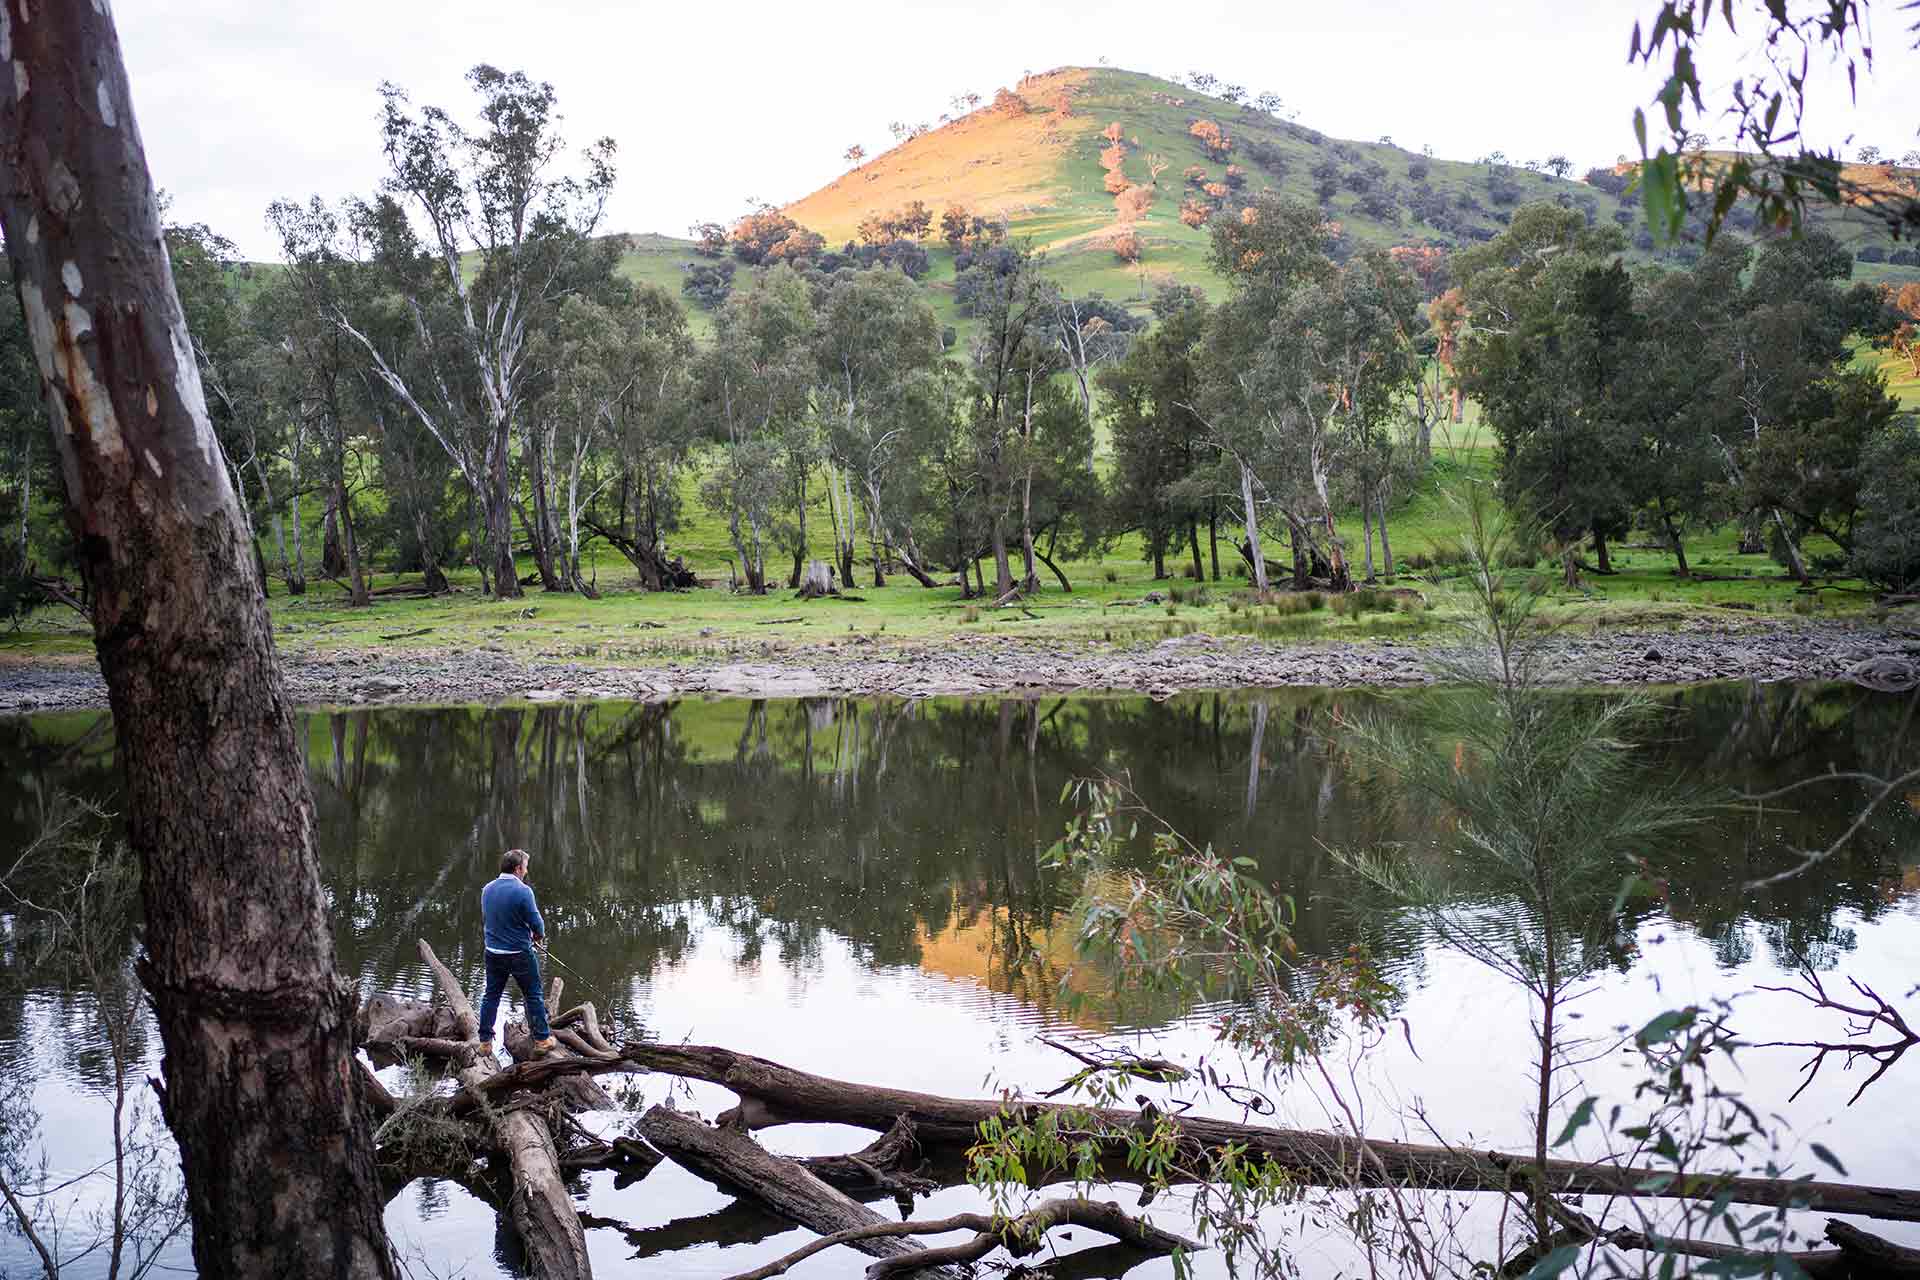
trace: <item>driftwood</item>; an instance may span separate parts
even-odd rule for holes
[[[646,1144],[630,1138],[616,1137],[608,1141],[592,1143],[575,1148],[561,1157],[561,1166],[569,1171],[594,1169],[618,1171],[621,1175],[615,1186],[623,1186],[643,1176],[661,1163],[663,1157]]]
[[[740,1129],[711,1127],[694,1116],[656,1105],[641,1118],[641,1134],[657,1149],[695,1174],[763,1203],[776,1212],[822,1235],[882,1225],[886,1221],[875,1211],[831,1187],[793,1161],[769,1153]],[[914,1247],[896,1239],[873,1235],[853,1243],[855,1248],[882,1260],[916,1252]],[[960,1270],[938,1266],[928,1270],[942,1280],[963,1280]]]
[[[879,1138],[860,1151],[838,1156],[800,1157],[796,1162],[829,1185],[850,1193],[889,1193],[903,1203],[903,1213],[910,1210],[912,1197],[938,1188],[941,1184],[918,1174],[921,1163],[921,1150],[910,1120],[903,1115]]]
[[[1091,1120],[1096,1128],[1087,1134],[1113,1159],[1125,1156],[1124,1134],[1143,1121],[1140,1112],[1031,1102],[1009,1104],[998,1099],[968,1100],[848,1083],[792,1069],[767,1060],[716,1047],[635,1043],[624,1046],[624,1060],[637,1067],[719,1083],[740,1095],[741,1105],[720,1117],[722,1123],[753,1129],[795,1122],[834,1122],[883,1131],[904,1114],[922,1143],[973,1143],[980,1123],[1003,1113],[1011,1105],[1034,1117],[1051,1109]],[[1244,1145],[1250,1158],[1268,1157],[1302,1180],[1329,1185],[1392,1185],[1422,1189],[1506,1191],[1531,1180],[1532,1160],[1525,1156],[1250,1125],[1204,1117],[1182,1116],[1173,1121],[1187,1161],[1205,1162],[1205,1153],[1229,1144]],[[1712,1199],[1723,1195],[1734,1203],[1807,1208],[1897,1221],[1920,1221],[1920,1190],[1780,1178],[1706,1178],[1669,1185],[1654,1169],[1550,1159],[1546,1171],[1549,1190],[1557,1194]]]
[[[583,1230],[563,1182],[558,1156],[547,1124],[537,1111],[522,1108],[490,1112],[495,1143],[507,1153],[513,1174],[512,1219],[530,1261],[532,1274],[545,1280],[586,1280],[591,1274]],[[423,939],[418,950],[432,970],[463,1040],[476,1040],[479,1020],[460,984]],[[475,1093],[500,1070],[491,1054],[475,1053],[471,1065],[462,1066],[456,1074],[464,1090]]]

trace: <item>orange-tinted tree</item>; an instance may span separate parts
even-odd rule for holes
[[[1178,216],[1182,223],[1196,229],[1205,225],[1212,215],[1212,208],[1205,202],[1189,197],[1181,205]]]
[[[799,261],[818,253],[823,246],[823,238],[800,225],[781,211],[769,205],[762,205],[736,221],[730,231],[729,237],[734,257],[751,265],[780,261]]]
[[[1404,245],[1392,247],[1389,252],[1394,262],[1411,273],[1421,284],[1424,296],[1432,298],[1445,291],[1449,280],[1447,252],[1443,247],[1430,245]]]
[[[1198,140],[1211,158],[1217,161],[1225,160],[1232,150],[1233,141],[1217,122],[1207,119],[1195,120],[1190,126],[1189,133]]]
[[[1904,285],[1892,298],[1892,305],[1902,319],[1892,336],[1891,343],[1894,352],[1909,359],[1916,377],[1920,377],[1920,281]]]
[[[1157,194],[1153,187],[1136,185],[1116,194],[1115,201],[1119,217],[1124,221],[1131,221],[1143,216],[1153,203]]]

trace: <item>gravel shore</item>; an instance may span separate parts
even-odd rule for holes
[[[959,639],[932,646],[890,647],[858,641],[637,667],[521,659],[505,652],[341,654],[287,659],[283,670],[298,706],[665,698],[682,696],[799,697],[825,695],[949,696],[1004,693],[1106,691],[1166,696],[1183,690],[1299,686],[1399,686],[1433,681],[1433,662],[1450,654],[1445,644],[1384,641],[1284,644],[1193,634],[1138,648],[1046,644],[1005,638]],[[1875,658],[1920,665],[1920,634],[1860,625],[1758,622],[1741,626],[1701,625],[1666,631],[1564,633],[1545,641],[1545,669],[1551,679],[1577,685],[1675,684],[1722,680],[1838,679]],[[74,660],[0,663],[0,714],[105,707],[107,690],[91,660]]]

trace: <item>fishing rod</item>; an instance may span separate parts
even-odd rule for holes
[[[606,1014],[610,1019],[613,1013],[612,1002],[608,994],[590,979],[555,954],[549,944],[540,948],[541,955],[555,964],[586,986],[607,1005]]]

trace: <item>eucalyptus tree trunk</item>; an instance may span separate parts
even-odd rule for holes
[[[342,547],[349,588],[349,605],[364,606],[370,603],[370,594],[360,555],[356,529],[354,525],[349,494],[343,468],[336,466],[334,474],[334,503],[338,516]]]
[[[1386,488],[1383,484],[1376,492],[1378,523],[1380,541],[1385,575],[1389,580],[1395,577],[1395,564],[1390,542],[1387,511],[1387,495]]]
[[[862,479],[868,495],[869,516],[878,541],[884,541],[887,550],[898,556],[904,569],[923,587],[932,588],[937,584],[924,567],[925,562],[917,547],[910,522],[900,524],[897,537],[894,526],[888,522],[883,511],[879,478],[875,469],[870,468]],[[884,586],[880,569],[881,551],[876,548],[875,571],[875,586]]]
[[[0,76],[0,217],[37,364],[52,408],[53,429],[124,770],[127,838],[142,864],[146,954],[140,965],[164,1045],[162,1111],[179,1147],[199,1274],[210,1277],[395,1277],[366,1114],[353,1087],[353,997],[337,971],[313,842],[312,807],[299,739],[277,664],[247,528],[206,412],[204,393],[162,241],[157,207],[108,6],[1,0],[12,75]]]
[[[29,536],[32,501],[32,465],[33,459],[31,437],[29,436],[23,441],[21,490],[22,498],[19,538],[20,551],[19,566],[21,574],[27,573],[31,561]]]
[[[288,554],[284,520],[272,490],[270,479],[260,455],[257,451],[253,458],[254,469],[259,480],[264,501],[270,516],[271,527],[280,561],[281,573],[290,595],[303,594],[305,589],[304,576],[296,577]]]
[[[1248,545],[1251,572],[1255,589],[1262,592],[1269,590],[1265,559],[1259,536],[1258,515],[1253,483],[1254,477],[1250,466],[1243,459],[1239,464],[1244,527]]]
[[[1361,508],[1363,531],[1364,561],[1364,580],[1370,582],[1376,578],[1373,551],[1373,507],[1371,495],[1369,494],[1362,498]]]
[[[553,437],[553,427],[530,424],[525,434],[524,451],[528,466],[533,499],[531,518],[526,523],[529,545],[545,592],[565,592],[571,587],[566,576],[556,568],[555,555],[557,540],[549,487],[549,458]]]

